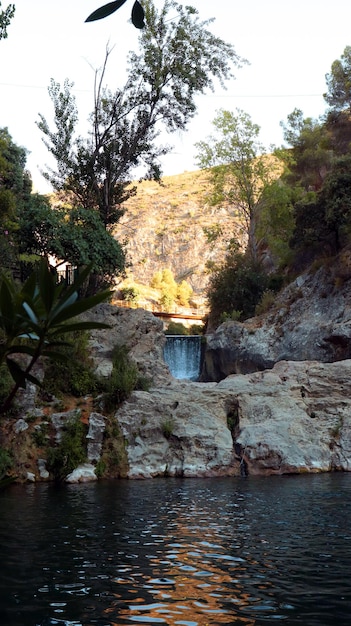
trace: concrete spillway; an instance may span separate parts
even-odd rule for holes
[[[178,379],[183,379],[195,381],[199,379],[201,365],[202,345],[202,337],[199,335],[168,335],[164,350],[164,358],[173,376]]]

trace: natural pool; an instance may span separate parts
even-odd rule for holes
[[[1,573],[0,592],[0,625],[5,626],[70,626],[156,624],[199,626],[222,624],[255,625],[275,624],[313,626],[349,626],[351,622],[351,474],[326,474],[261,478],[185,479],[161,479],[140,482],[126,481],[56,487],[49,485],[14,486],[0,494]]]

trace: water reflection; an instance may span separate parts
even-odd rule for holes
[[[337,624],[343,626],[350,623],[351,585],[346,574],[350,561],[351,534],[345,523],[351,514],[350,477],[346,475],[199,480],[164,480],[73,486],[57,490],[45,485],[22,488],[16,487],[0,495],[0,554],[2,566],[0,584],[0,623],[6,626],[97,625],[160,624],[194,626],[222,624],[255,625],[271,624],[280,621],[290,625],[327,626]]]

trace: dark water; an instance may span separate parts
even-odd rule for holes
[[[164,479],[140,482],[131,481],[66,486],[59,489],[46,485],[14,487],[0,494],[1,573],[0,592],[0,622],[1,626],[102,625],[164,624],[189,626],[222,624],[255,625],[278,624],[312,626],[319,625],[350,626],[351,619],[351,474],[259,478],[191,479]]]
[[[195,381],[199,379],[201,363],[201,355],[202,337],[198,335],[189,336],[183,335],[168,336],[164,349],[164,358],[173,376],[178,379],[183,379]]]

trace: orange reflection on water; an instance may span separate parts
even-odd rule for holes
[[[141,572],[135,582],[139,593],[137,598],[129,598],[128,602],[123,602],[124,593],[114,595],[123,603],[119,606],[118,624],[130,624],[135,622],[140,624],[161,623],[170,625],[200,626],[226,624],[240,624],[251,626],[255,625],[255,619],[242,614],[241,609],[251,606],[258,599],[251,596],[245,589],[245,581],[241,582],[243,578],[247,578],[247,563],[243,558],[226,554],[225,547],[221,545],[218,526],[208,526],[199,533],[199,528],[189,529],[189,517],[183,522],[181,515],[172,526],[172,538],[164,537],[164,544],[159,546],[158,553],[150,556],[148,576]],[[131,579],[115,579],[120,584],[126,585],[132,592]],[[265,589],[265,582],[261,581],[260,586]]]

